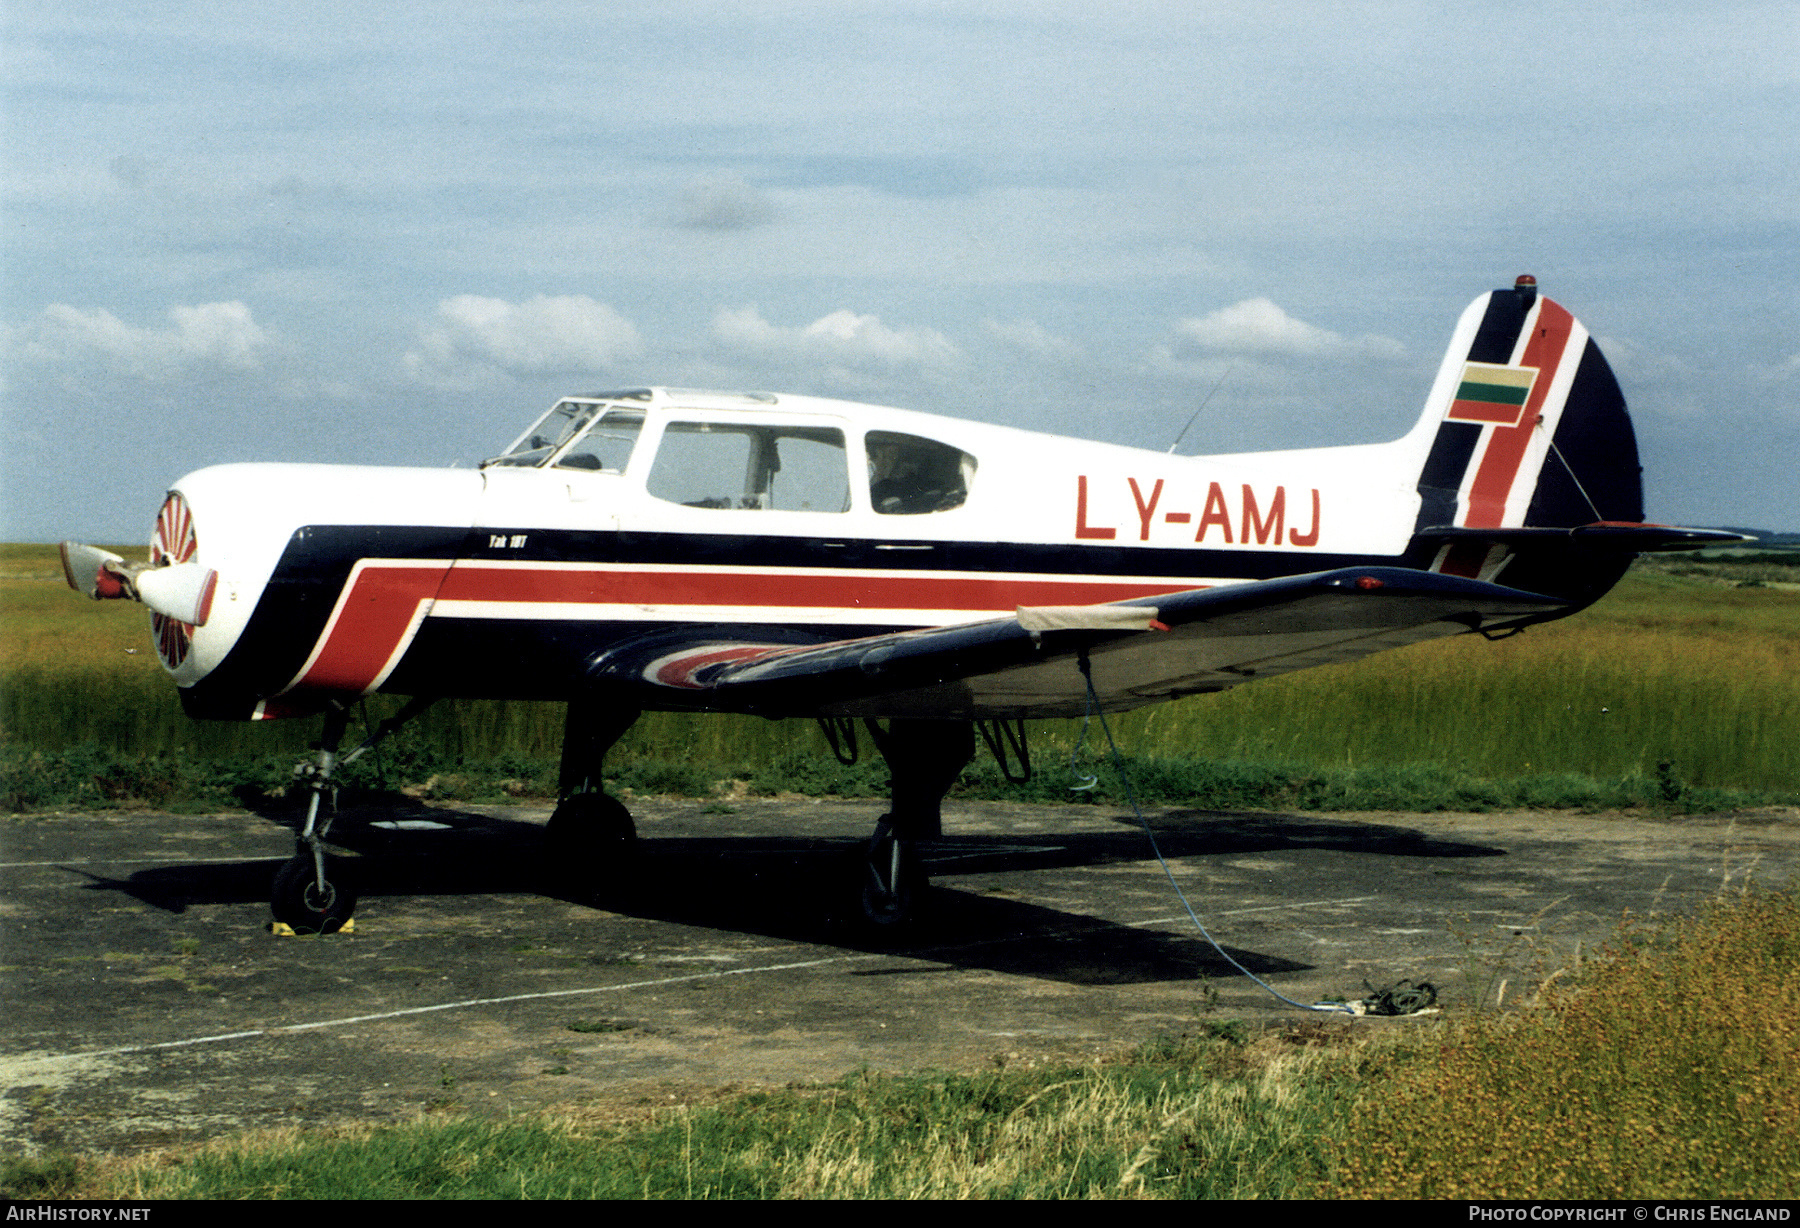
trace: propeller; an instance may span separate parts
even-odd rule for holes
[[[217,571],[192,562],[160,566],[128,561],[111,551],[67,540],[59,545],[66,580],[72,588],[96,600],[126,598],[138,600],[159,615],[196,627],[206,625],[217,585]]]

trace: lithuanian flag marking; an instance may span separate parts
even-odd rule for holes
[[[1479,422],[1510,426],[1518,425],[1537,372],[1536,368],[1502,366],[1470,362],[1465,364],[1462,378],[1446,417],[1451,420]]]

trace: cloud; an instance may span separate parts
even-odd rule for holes
[[[1214,354],[1232,354],[1269,357],[1331,357],[1354,356],[1392,359],[1402,357],[1405,351],[1399,341],[1371,334],[1352,339],[1294,318],[1266,297],[1243,301],[1201,317],[1182,318],[1175,326],[1179,347]]]
[[[509,376],[607,371],[643,348],[635,326],[611,307],[584,296],[538,296],[520,304],[474,295],[462,295],[441,301],[432,320],[420,329],[418,347],[404,355],[403,366],[419,382],[446,387],[477,387]]]
[[[989,336],[1010,348],[1037,358],[1066,361],[1078,360],[1084,357],[1084,351],[1079,345],[1053,334],[1034,321],[1025,320],[1003,323],[990,318],[983,321],[983,328]]]
[[[113,178],[120,186],[130,189],[142,188],[153,169],[153,164],[143,158],[132,155],[119,155],[110,160],[108,169]]]
[[[873,315],[860,315],[846,309],[835,311],[803,327],[784,327],[770,324],[752,307],[717,312],[713,322],[714,337],[733,348],[790,358],[824,361],[855,368],[894,368],[903,367],[948,368],[961,362],[961,351],[942,334],[931,329],[892,329]]]
[[[148,379],[168,378],[200,367],[244,371],[258,368],[272,341],[268,333],[254,321],[247,305],[234,301],[171,307],[168,312],[171,323],[167,328],[142,328],[130,325],[102,308],[87,312],[63,303],[52,304],[14,336],[15,347],[25,358],[58,364],[99,361],[111,369]]]
[[[1756,364],[1751,367],[1752,376],[1763,383],[1777,383],[1800,377],[1800,351],[1774,364]]]
[[[1701,374],[1689,361],[1678,354],[1649,346],[1622,336],[1595,336],[1593,340],[1626,388],[1654,381],[1686,381],[1696,379]]]
[[[682,193],[676,225],[685,229],[728,231],[748,229],[772,220],[775,215],[774,207],[765,197],[737,176],[717,178],[698,179],[689,183]]]

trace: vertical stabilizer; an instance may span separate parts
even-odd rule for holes
[[[1605,358],[1583,325],[1559,304],[1538,294],[1535,279],[1525,275],[1511,290],[1497,290],[1477,300],[1462,316],[1419,427],[1434,432],[1417,484],[1421,500],[1414,556],[1432,570],[1572,596],[1610,587],[1632,556],[1613,554],[1597,565],[1609,576],[1593,575],[1593,560],[1575,569],[1572,549],[1562,542],[1543,550],[1510,529],[1571,529],[1603,522],[1641,522],[1643,508],[1637,446],[1623,396]]]

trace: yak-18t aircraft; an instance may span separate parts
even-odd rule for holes
[[[926,882],[917,845],[939,834],[941,799],[974,753],[977,724],[1002,760],[1020,755],[1025,719],[1123,710],[1451,634],[1503,635],[1580,610],[1608,591],[1638,551],[1688,548],[1734,535],[1644,524],[1636,440],[1614,374],[1583,326],[1527,278],[1478,298],[1461,317],[1417,427],[1393,443],[1226,455],[1180,456],[809,396],[640,388],[564,398],[478,470],[236,463],[194,471],[173,485],[156,519],[148,563],[64,542],[69,584],[97,598],[134,598],[149,606],[154,644],[191,717],[237,721],[324,714],[312,799],[295,856],[275,879],[274,914],[302,933],[340,928],[355,902],[320,813],[353,701],[377,689],[413,698],[377,737],[433,699],[477,697],[567,701],[560,799],[547,833],[558,864],[617,876],[636,844],[630,813],[602,790],[602,757],[643,710],[719,711],[820,719],[840,752],[861,717],[892,771],[892,801],[869,843],[861,907],[875,926],[905,922]]]

